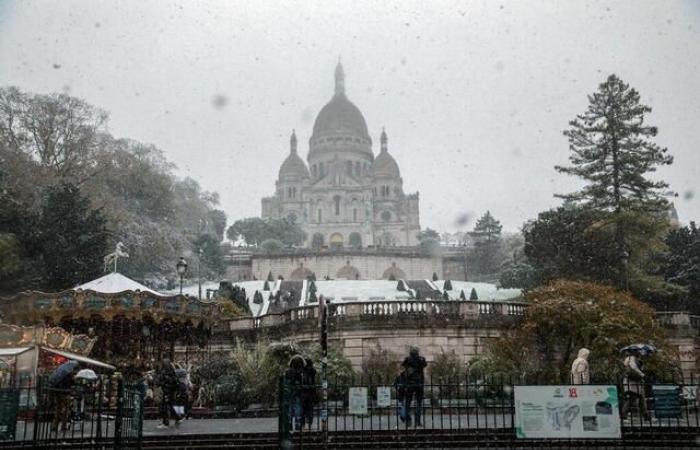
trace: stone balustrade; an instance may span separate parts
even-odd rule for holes
[[[505,302],[471,301],[462,302],[448,301],[386,301],[335,303],[329,304],[329,317],[346,317],[403,316],[422,315],[440,317],[461,317],[467,319],[475,319],[479,317],[510,316],[523,316],[527,304],[523,302]],[[235,332],[256,329],[275,327],[301,320],[312,319],[318,319],[319,313],[318,305],[309,305],[293,308],[278,314],[267,314],[262,316],[233,319],[228,322],[228,330]]]

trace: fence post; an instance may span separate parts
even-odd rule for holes
[[[122,425],[123,419],[124,397],[124,383],[122,378],[119,378],[117,383],[117,398],[114,431],[114,446],[115,450],[121,449],[122,439]]]
[[[279,441],[280,449],[291,448],[290,432],[289,410],[289,400],[286,394],[286,388],[284,376],[279,376],[278,401],[279,412],[278,414],[279,420],[278,425]]]
[[[36,383],[35,387],[36,391],[36,401],[34,417],[34,425],[32,441],[32,447],[33,449],[37,448],[37,443],[39,439],[39,430],[41,426],[41,418],[42,414],[40,413],[47,409],[49,405],[42,401],[42,389],[43,387],[42,378],[36,376]],[[29,398],[28,402],[31,402],[31,389],[28,394]]]

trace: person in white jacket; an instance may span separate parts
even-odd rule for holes
[[[590,349],[582,348],[578,351],[578,355],[572,364],[571,369],[571,381],[573,385],[590,384],[590,367],[588,362],[588,358],[590,354]]]

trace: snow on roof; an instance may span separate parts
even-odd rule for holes
[[[315,282],[317,290],[316,295],[324,295],[335,303],[354,302],[389,301],[398,301],[407,300],[411,298],[408,292],[397,290],[398,281],[380,280],[319,280]],[[480,301],[500,301],[517,300],[523,295],[520,289],[499,289],[496,285],[488,283],[456,281],[451,281],[453,289],[447,292],[451,300],[459,300],[461,290],[464,290],[467,300],[473,287],[476,291]],[[257,317],[266,314],[269,308],[269,297],[271,293],[274,297],[280,283],[278,279],[269,283],[271,291],[263,291],[265,280],[246,281],[231,283],[245,289],[249,307],[253,316]],[[183,295],[198,296],[198,285],[193,285],[183,286]],[[218,290],[220,283],[210,282],[202,283],[202,290],[203,296],[207,289]],[[263,300],[262,304],[253,303],[253,297],[256,290],[262,294]],[[432,282],[441,292],[444,285],[444,279]],[[308,282],[304,282],[304,289],[301,294],[305,297],[308,290]],[[300,305],[306,304],[306,298],[301,298]],[[168,293],[173,294],[179,293],[179,288]]]
[[[451,299],[458,299],[462,290],[463,290],[467,299],[469,299],[472,288],[476,291],[478,299],[484,301],[501,301],[516,300],[522,296],[522,291],[519,289],[499,289],[496,285],[489,283],[457,281],[451,281],[453,290],[448,291],[448,294]],[[434,283],[440,288],[444,289],[445,280],[439,280]]]
[[[322,280],[316,282],[317,291],[317,295],[322,295],[336,303],[345,302],[379,301],[386,300],[408,300],[411,298],[408,292],[397,290],[398,281],[378,280]]]
[[[109,294],[127,291],[137,291],[148,292],[161,296],[164,295],[151,289],[119,273],[113,272],[99,278],[76,287],[72,290],[90,290],[101,293]]]

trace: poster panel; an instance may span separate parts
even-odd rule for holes
[[[358,415],[366,415],[368,411],[367,398],[367,387],[349,387],[349,414]]]
[[[377,407],[389,407],[391,404],[391,388],[387,386],[377,386]]]
[[[652,390],[655,403],[655,417],[658,419],[676,419],[681,418],[681,396],[682,394],[680,386],[676,385],[653,385]]]
[[[570,438],[601,439],[621,438],[618,394],[616,386],[610,385],[561,385],[557,386],[515,386],[514,394],[515,406],[515,424],[517,438],[543,438],[566,439]]]

